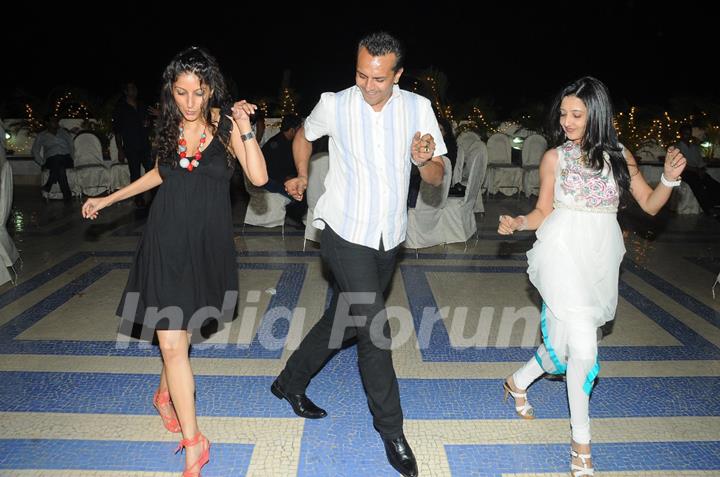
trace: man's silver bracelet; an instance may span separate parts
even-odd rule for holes
[[[425,167],[429,163],[431,162],[431,159],[426,160],[428,161],[419,162],[421,163],[416,163],[416,166],[419,168]]]

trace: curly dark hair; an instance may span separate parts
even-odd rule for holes
[[[178,108],[173,95],[173,85],[182,74],[191,73],[196,75],[200,79],[200,84],[208,86],[212,95],[202,109],[202,114],[213,135],[217,137],[229,150],[230,139],[230,130],[223,131],[218,136],[218,126],[213,123],[211,109],[220,107],[221,113],[220,122],[223,120],[222,113],[230,109],[231,103],[226,85],[225,79],[215,58],[202,48],[196,47],[191,47],[177,54],[166,68],[163,74],[163,84],[160,96],[160,115],[157,128],[157,147],[159,163],[168,164],[176,168],[178,164],[177,146],[178,136],[178,128],[183,119],[182,113]],[[228,167],[232,167],[234,163],[232,156],[228,154]]]

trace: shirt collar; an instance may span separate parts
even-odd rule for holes
[[[384,111],[388,104],[390,104],[392,101],[401,96],[401,90],[398,84],[394,84],[393,87],[391,96],[385,104],[380,112]],[[359,87],[356,84],[354,87],[354,92],[359,101],[360,101],[364,104],[370,106],[366,102]]]

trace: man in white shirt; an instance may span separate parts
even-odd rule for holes
[[[59,127],[59,119],[56,117],[49,117],[46,123],[48,128],[38,134],[32,146],[32,154],[37,162],[44,168],[49,169],[49,175],[47,183],[42,188],[48,193],[55,182],[59,183],[65,202],[70,201],[72,196],[65,169],[73,167],[74,146],[73,139],[69,132],[63,128]]]
[[[322,230],[321,256],[334,275],[333,297],[329,308],[289,359],[285,368],[270,389],[279,398],[287,400],[300,417],[323,418],[327,413],[315,405],[304,393],[309,381],[346,340],[356,338],[360,371],[376,429],[381,434],[389,463],[404,476],[416,476],[418,471],[414,455],[403,434],[403,418],[397,381],[392,362],[390,332],[383,295],[392,279],[399,245],[405,238],[407,219],[407,199],[411,162],[418,166],[423,180],[436,185],[442,182],[444,167],[440,157],[446,150],[430,101],[423,97],[400,89],[397,84],[402,74],[403,52],[398,41],[386,33],[374,33],[363,38],[358,45],[355,86],[336,93],[324,93],[292,143],[298,177],[286,182],[286,191],[297,200],[301,200],[307,186],[307,171],[313,140],[329,135],[329,171],[325,180],[326,190],[315,207],[313,225]]]

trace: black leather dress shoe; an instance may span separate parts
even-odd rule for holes
[[[279,399],[284,399],[291,405],[293,410],[298,416],[309,419],[319,419],[324,417],[327,415],[326,411],[318,407],[304,394],[288,394],[282,389],[276,378],[271,387],[271,392]]]
[[[466,187],[459,183],[458,183],[449,188],[449,196],[454,197],[462,197],[465,195]]]
[[[383,439],[388,460],[395,470],[405,477],[418,477],[418,470],[415,457],[404,435],[394,439]]]

